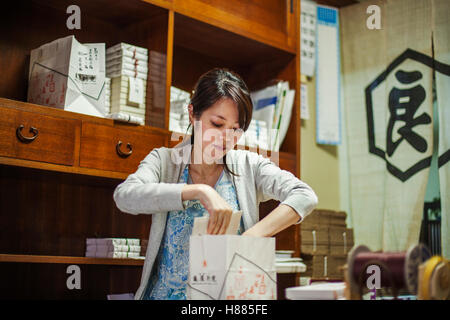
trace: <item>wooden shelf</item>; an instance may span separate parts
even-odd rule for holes
[[[123,180],[127,178],[128,174],[119,172],[106,171],[86,168],[77,167],[60,165],[53,164],[42,162],[26,160],[21,159],[4,157],[0,156],[0,164],[14,166],[52,171],[66,173],[77,174],[98,177],[114,179]]]
[[[138,259],[129,259],[107,258],[76,257],[68,256],[58,256],[36,255],[10,254],[0,254],[0,262],[25,263],[40,263],[63,264],[74,264],[97,265],[114,265],[137,266],[144,266],[144,260]]]
[[[70,264],[93,265],[113,265],[136,266],[144,266],[144,259],[130,259],[108,258],[77,257],[67,256],[59,256],[37,255],[9,254],[0,254],[0,262],[21,263],[39,263],[62,264]],[[282,266],[277,266],[277,273],[300,273],[294,268],[286,268]]]

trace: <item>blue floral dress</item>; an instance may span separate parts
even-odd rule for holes
[[[168,214],[165,232],[163,238],[154,267],[147,286],[143,299],[148,300],[186,300],[186,289],[188,277],[189,259],[189,238],[192,233],[194,218],[208,214],[206,210],[198,200],[189,200],[185,202],[185,210],[171,211]],[[233,211],[239,210],[239,205],[235,189],[230,174],[223,170],[214,188],[223,199],[232,207]],[[184,183],[193,184],[189,174],[189,167],[187,165],[180,178],[179,183]],[[241,217],[241,222],[238,234],[243,233],[243,221]]]

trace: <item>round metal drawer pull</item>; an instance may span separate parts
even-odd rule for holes
[[[122,152],[120,149],[121,145],[122,145],[122,141],[119,141],[116,146],[116,151],[119,156],[123,158],[125,158],[129,157],[132,153],[132,145],[129,143],[127,143],[127,147],[129,150],[129,152],[127,153]]]
[[[30,143],[36,139],[38,135],[38,131],[36,128],[32,127],[30,127],[30,131],[28,131],[34,135],[31,137],[26,137],[22,135],[22,130],[24,127],[24,125],[20,125],[16,130],[16,135],[19,140],[24,143]]]

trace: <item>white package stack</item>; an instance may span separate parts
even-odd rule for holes
[[[169,126],[169,130],[175,132],[185,133],[189,125],[189,120],[188,105],[190,101],[190,94],[185,91],[172,86],[171,88],[170,103],[170,111]]]
[[[341,300],[345,299],[344,296],[345,286],[346,286],[344,282],[339,282],[337,283],[320,283],[304,286],[287,288],[285,291],[287,299],[292,300]]]
[[[140,255],[141,252],[140,239],[130,238],[86,238],[86,250],[85,255],[86,257],[109,258],[133,258],[140,259],[145,258]]]
[[[107,115],[110,113],[111,101],[111,78],[107,77],[105,77],[105,115]]]
[[[143,48],[124,43],[120,43],[106,50],[106,75],[111,78],[111,97],[109,118],[142,124],[145,122],[147,81],[148,67],[148,50]]]
[[[86,241],[86,245],[103,245],[107,246],[122,245],[128,245],[139,246],[140,244],[140,239],[136,238],[87,238]]]

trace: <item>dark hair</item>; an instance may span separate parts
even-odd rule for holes
[[[197,82],[190,102],[193,106],[193,113],[195,117],[200,117],[202,113],[213,105],[222,98],[229,98],[237,104],[239,116],[239,128],[245,132],[249,127],[252,117],[253,106],[249,91],[247,86],[240,76],[236,73],[228,69],[222,68],[214,68],[201,76]],[[226,163],[226,155],[224,155],[223,162],[226,170],[231,174],[236,175],[234,172],[230,171]],[[194,133],[191,136],[191,144],[194,144]],[[189,124],[188,129],[189,130],[191,124]]]

